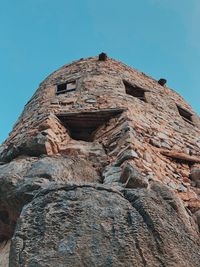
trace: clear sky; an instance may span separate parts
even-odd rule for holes
[[[199,103],[200,93],[200,0],[194,0],[62,0],[0,0],[0,104],[0,143],[6,138],[17,118],[28,100],[37,88],[39,83],[50,73],[66,63],[84,57],[94,56],[103,51],[107,52],[109,56],[118,59],[131,66],[136,68],[157,79],[164,76],[168,81],[168,85],[180,93],[192,106],[196,112],[200,115],[200,107]]]

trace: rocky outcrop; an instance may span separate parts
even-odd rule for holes
[[[194,267],[199,266],[200,255],[198,253],[200,242],[197,224],[198,216],[193,218],[181,201],[170,189],[160,183],[147,180],[130,165],[125,166],[115,182],[102,184],[98,183],[98,174],[94,174],[95,179],[89,183],[78,180],[74,183],[76,168],[72,168],[75,174],[70,181],[70,160],[62,157],[43,157],[39,159],[33,158],[19,159],[8,164],[1,166],[1,187],[1,203],[6,204],[12,215],[15,211],[16,215],[12,224],[10,215],[5,222],[12,227],[8,235],[4,237],[4,242],[12,237],[12,242],[9,261],[10,267],[33,266],[144,266],[167,266]],[[0,254],[5,262],[8,257],[9,243],[6,247],[0,248]],[[120,171],[118,167],[113,167],[108,177],[112,174],[114,176]],[[10,174],[16,169],[16,177]],[[51,167],[54,162],[55,169]],[[69,179],[67,183],[63,179]],[[6,176],[11,179],[2,178]]]
[[[32,201],[24,207],[20,216],[12,242],[10,257],[10,266],[17,266],[129,266],[176,266],[180,267],[199,266],[200,255],[198,253],[199,246],[198,239],[198,234],[190,218],[180,200],[167,188],[158,184],[152,184],[151,189],[125,189],[119,192],[102,185],[83,184],[81,185],[74,185],[52,186],[39,192]]]
[[[5,267],[7,267],[9,264],[9,259],[10,245],[10,241],[5,241],[7,242],[1,242],[0,249],[0,266]]]

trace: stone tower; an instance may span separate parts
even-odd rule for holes
[[[200,119],[180,95],[167,87],[165,79],[156,80],[121,63],[108,57],[103,53],[96,57],[83,59],[64,66],[47,77],[27,104],[9,136],[0,148],[0,266],[68,266],[145,266],[154,267],[159,266],[198,267],[200,260],[199,248],[200,208]]]

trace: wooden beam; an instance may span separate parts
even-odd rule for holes
[[[184,161],[196,163],[200,163],[200,157],[195,156],[191,156],[182,152],[170,150],[160,150],[160,153],[166,156],[176,159]]]

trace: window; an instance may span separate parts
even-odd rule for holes
[[[191,113],[181,107],[177,105],[177,106],[179,113],[183,120],[191,124],[193,124],[192,115]]]
[[[147,102],[145,96],[145,90],[136,86],[134,86],[125,81],[123,82],[125,87],[126,93],[141,100],[145,102]]]
[[[68,82],[57,85],[57,89],[56,93],[57,95],[62,94],[69,92],[75,91],[76,89],[76,81],[70,81],[72,82]]]
[[[91,142],[94,140],[94,136],[99,127],[105,124],[111,119],[111,118],[120,116],[120,114],[125,110],[123,109],[112,109],[108,110],[103,110],[87,112],[67,113],[65,113],[57,114],[57,116],[68,131],[69,134],[72,139],[77,140],[82,140],[87,142]]]

